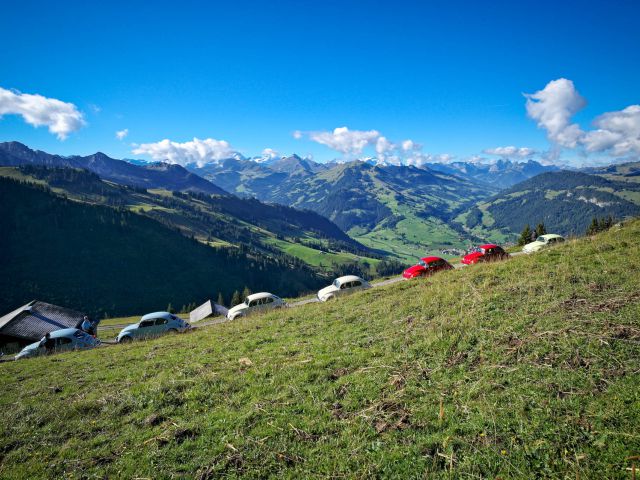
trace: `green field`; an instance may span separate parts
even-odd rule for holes
[[[4,411],[0,429],[0,477],[13,479],[54,478],[484,478],[631,479],[629,458],[640,453],[640,220],[622,228],[528,256],[441,273],[431,278],[376,288],[329,304],[312,304],[153,340],[0,365],[0,405]]]

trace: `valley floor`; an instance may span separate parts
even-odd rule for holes
[[[402,282],[377,288],[328,304],[312,304],[201,329],[188,334],[94,350],[1,364],[0,478],[172,477],[315,478],[630,478],[631,457],[640,452],[640,221],[595,237],[572,242],[536,255],[515,257],[510,261],[449,271],[424,280]]]

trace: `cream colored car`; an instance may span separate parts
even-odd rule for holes
[[[354,293],[361,290],[371,288],[371,285],[366,280],[354,275],[347,275],[336,279],[331,285],[322,289],[316,294],[319,301],[325,302],[347,294]]]
[[[255,313],[271,309],[285,307],[288,305],[279,297],[267,292],[262,292],[247,296],[244,302],[237,305],[230,309],[227,314],[227,319],[232,320]]]
[[[537,237],[535,241],[527,244],[523,247],[522,252],[525,253],[532,253],[537,252],[542,249],[566,241],[562,236],[555,234],[545,234]]]

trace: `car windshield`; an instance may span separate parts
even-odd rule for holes
[[[421,260],[418,263],[418,265],[424,267],[428,267],[427,263],[425,261]]]
[[[248,298],[247,298],[244,303],[246,306],[249,306],[250,301],[249,300]]]
[[[340,287],[340,283],[338,279],[336,279],[335,281],[334,279],[333,286],[338,288]]]

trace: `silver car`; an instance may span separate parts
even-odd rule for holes
[[[227,319],[232,320],[255,313],[271,309],[285,307],[288,305],[279,297],[267,292],[253,294],[248,296],[244,302],[237,305],[230,309],[227,314]]]
[[[335,299],[335,298],[362,290],[370,288],[372,287],[366,280],[354,275],[348,275],[335,279],[332,285],[326,287],[317,292],[317,296],[318,300],[324,302]]]
[[[139,322],[125,327],[119,334],[115,340],[119,343],[125,343],[137,338],[144,338],[153,337],[172,332],[181,333],[190,328],[190,324],[175,315],[168,312],[155,312],[143,316]]]

